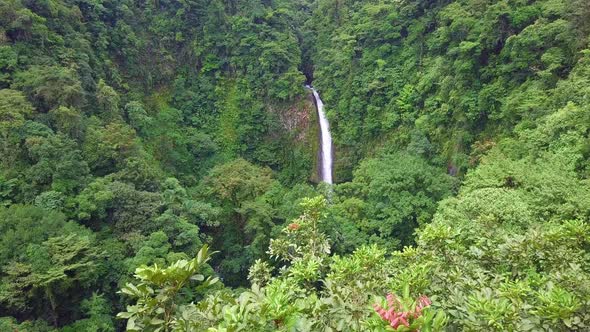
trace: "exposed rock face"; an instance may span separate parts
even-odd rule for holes
[[[297,101],[285,109],[278,111],[280,122],[283,128],[293,135],[292,137],[298,142],[304,141],[309,134],[309,129],[311,128],[312,116],[315,112],[315,106],[313,100],[313,96],[309,95]]]
[[[308,90],[305,95],[296,99],[287,105],[269,107],[268,111],[275,115],[277,120],[276,122],[280,127],[273,129],[269,134],[268,139],[276,142],[280,141],[284,151],[283,158],[290,159],[292,164],[299,168],[303,167],[309,171],[307,180],[313,182],[319,182],[319,168],[320,164],[318,159],[320,136],[320,129],[318,121],[317,111],[312,93]]]

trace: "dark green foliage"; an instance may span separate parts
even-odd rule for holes
[[[418,295],[428,295],[434,303],[401,329],[487,331],[588,330],[590,175],[590,5],[585,0],[462,0],[450,1],[398,0],[362,1],[340,0],[211,1],[0,0],[0,317],[0,331],[56,332],[129,330],[230,331],[391,331],[371,307],[389,293],[401,295],[398,311],[412,311]],[[315,185],[318,148],[317,115],[303,82],[313,83],[324,100],[335,143],[335,185]],[[218,274],[226,285],[190,283]],[[206,245],[218,251],[207,265]],[[113,319],[119,311],[127,323]]]
[[[387,145],[394,144],[402,148],[413,145],[412,134],[417,128],[431,144],[432,151],[441,156],[450,167],[463,171],[469,166],[466,157],[473,143],[509,133],[518,123],[535,121],[549,112],[550,97],[548,93],[560,79],[566,78],[581,56],[579,52],[588,46],[588,29],[579,20],[587,8],[578,1],[512,1],[504,2],[467,0],[439,2],[402,1],[366,2],[319,0],[310,28],[317,31],[315,47],[311,49],[316,67],[315,84],[320,90],[328,109],[337,145],[347,159],[346,163],[339,164],[340,171],[348,179],[359,158]]]
[[[33,243],[42,243],[49,237],[69,232],[66,229],[74,227],[73,223],[67,223],[64,215],[58,212],[45,210],[41,208],[21,205],[13,205],[8,208],[0,208],[0,230],[3,245],[0,249],[0,260],[4,265],[11,260],[25,254],[25,250],[28,244]]]
[[[124,305],[112,291],[141,264],[168,263],[195,253],[205,240],[224,247],[217,263],[239,283],[245,282],[245,271],[254,258],[263,257],[275,225],[284,221],[289,212],[278,210],[305,195],[291,194],[271,177],[274,169],[283,183],[305,182],[310,176],[315,149],[310,147],[310,104],[302,102],[304,74],[300,73],[299,24],[305,19],[294,11],[295,4],[286,2],[156,1],[141,3],[130,1],[16,1],[0,2],[0,201],[3,217],[2,270],[4,296],[0,312],[15,315],[20,321],[43,319],[53,326],[70,330],[113,330],[116,326],[106,318],[112,307]],[[235,198],[229,199],[213,179],[222,186],[227,165],[238,165],[229,178],[246,180],[231,189]],[[81,261],[57,262],[65,243],[78,252]],[[42,321],[29,325],[5,321],[16,328],[44,330]],[[77,275],[79,266],[95,274],[92,280]],[[42,261],[54,262],[55,269],[34,266]],[[296,122],[289,118],[291,110],[299,114]],[[35,245],[39,254],[27,256]],[[239,157],[264,166],[260,168]],[[14,296],[19,288],[23,295]]]
[[[49,189],[66,193],[71,193],[85,184],[87,176],[89,172],[87,162],[83,160],[80,152],[77,148],[74,141],[65,136],[59,135],[52,135],[47,137],[32,136],[27,139],[25,143],[29,159],[32,164],[25,174],[27,181],[34,190],[44,190]]]
[[[396,249],[412,243],[414,229],[429,222],[436,209],[438,201],[452,194],[453,179],[442,171],[429,165],[422,158],[404,153],[396,153],[364,161],[354,173],[353,181],[336,187],[337,202],[332,209],[335,226],[343,240],[338,242],[340,249],[351,250],[364,243],[377,243],[389,249]]]
[[[101,264],[101,253],[95,245],[94,234],[73,222],[65,222],[65,218],[62,214],[30,206],[14,206],[0,211],[2,223],[3,250],[10,248],[11,252],[3,251],[0,259],[3,267],[0,273],[2,284],[0,288],[0,303],[12,313],[22,312],[39,315],[55,324],[63,313],[67,316],[78,310],[70,305],[83,294],[66,296],[73,289],[82,289],[94,284],[99,276],[96,272],[96,267]]]
[[[213,168],[202,184],[205,189],[203,194],[211,198],[214,203],[222,207],[221,221],[219,225],[218,246],[223,260],[220,264],[220,271],[229,284],[239,283],[241,277],[253,261],[253,257],[260,257],[267,246],[271,229],[274,225],[272,218],[274,212],[271,204],[266,201],[264,194],[270,190],[274,183],[270,169],[258,167],[242,159],[236,160]]]
[[[108,332],[115,331],[115,326],[112,313],[109,302],[102,296],[94,293],[91,298],[82,301],[81,306],[82,309],[86,318],[79,320],[72,324],[63,328],[62,332],[75,332],[79,331],[100,332]]]
[[[21,152],[19,148],[20,138],[18,134],[18,130],[23,127],[27,118],[31,117],[33,109],[32,105],[27,101],[22,93],[18,91],[6,89],[0,90],[0,136],[2,140],[1,151],[1,161],[4,166],[13,166]]]
[[[15,75],[14,83],[10,86],[14,88],[24,91],[31,100],[34,100],[36,105],[40,111],[46,111],[58,106],[81,107],[84,103],[83,89],[75,71],[69,68],[53,66],[32,66],[28,70],[20,72]]]

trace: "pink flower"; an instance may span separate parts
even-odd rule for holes
[[[373,305],[374,309],[381,318],[389,323],[390,326],[396,329],[402,325],[409,327],[410,325],[409,318],[415,319],[421,316],[423,308],[430,306],[432,303],[429,298],[423,295],[416,300],[416,305],[413,311],[404,311],[398,298],[391,293],[386,296],[388,306],[387,310],[378,304]]]

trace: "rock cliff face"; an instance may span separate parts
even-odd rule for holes
[[[308,180],[312,182],[319,182],[319,165],[318,161],[320,133],[316,107],[311,92],[297,99],[292,103],[287,106],[278,108],[272,108],[270,111],[277,115],[281,127],[278,132],[273,133],[273,137],[277,138],[286,136],[289,142],[284,148],[285,156],[293,156],[300,159],[296,161],[299,164],[304,163],[308,164],[309,173]]]
[[[294,135],[293,139],[297,142],[301,142],[305,140],[309,133],[311,123],[313,115],[315,112],[315,106],[311,95],[307,95],[306,97],[298,100],[292,105],[291,105],[284,110],[279,112],[280,121],[283,128]]]

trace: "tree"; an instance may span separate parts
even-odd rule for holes
[[[84,155],[92,167],[93,171],[102,175],[110,173],[120,169],[126,158],[134,156],[138,156],[140,147],[137,141],[135,131],[129,126],[122,122],[111,122],[105,126],[93,125],[88,127],[83,148]]]
[[[24,258],[28,244],[38,244],[43,242],[50,237],[58,235],[65,232],[67,233],[72,232],[76,229],[75,224],[66,222],[66,217],[61,212],[46,210],[39,207],[27,205],[12,205],[9,207],[0,207],[0,237],[2,245],[0,247],[0,265],[6,265],[10,260]]]
[[[33,107],[26,99],[22,93],[18,91],[6,89],[0,90],[0,136],[2,141],[0,157],[3,164],[9,166],[16,161],[19,151],[18,147],[20,144],[19,138],[14,131],[23,126],[27,118],[32,116]]]
[[[11,46],[4,45],[6,46],[0,46],[0,68],[2,72],[0,75],[0,88],[7,88],[11,80],[10,78],[11,74],[17,65],[18,59],[17,53],[15,52]]]
[[[30,184],[29,190],[33,192],[38,191],[44,191],[48,189],[65,193],[71,193],[85,184],[89,173],[88,164],[81,154],[76,143],[71,139],[63,135],[59,134],[58,135],[40,136],[32,136],[27,138],[25,145],[32,164],[26,172],[26,177]]]
[[[243,202],[250,201],[261,195],[270,188],[272,181],[272,171],[267,168],[261,168],[254,165],[245,160],[240,158],[222,165],[220,165],[211,170],[203,184],[206,189],[206,193],[211,195],[217,199],[224,205],[229,207],[234,211],[240,208]]]
[[[206,263],[210,258],[207,246],[203,246],[194,259],[188,260],[180,260],[164,268],[157,265],[149,266],[142,266],[136,269],[135,275],[139,282],[138,284],[128,283],[121,289],[121,293],[134,299],[136,303],[127,307],[127,311],[119,313],[116,317],[127,320],[126,330],[131,331],[172,331],[183,327],[185,318],[184,308],[177,305],[178,298],[183,289],[193,281],[202,282],[201,287],[208,287],[214,284],[218,279],[209,277],[205,278],[201,271],[206,267]]]
[[[248,247],[254,240],[258,242],[257,247],[268,240],[268,232],[272,224],[269,220],[272,213],[271,207],[262,198],[263,194],[269,190],[273,184],[272,173],[270,169],[256,166],[243,159],[236,160],[217,166],[210,171],[208,176],[203,180],[204,194],[212,198],[213,203],[220,206],[222,210],[221,236],[217,237],[222,253],[219,257],[224,259],[220,263],[225,279],[228,283],[239,282],[239,277],[247,268],[249,264],[253,260],[252,253]],[[260,228],[253,225],[261,221],[268,226]]]
[[[157,193],[136,190],[132,185],[107,178],[100,178],[89,184],[73,201],[76,207],[75,214],[78,219],[85,222],[94,229],[99,229],[108,224],[119,237],[124,237],[132,233],[147,235],[156,230],[157,226],[153,221],[162,212],[163,204],[161,195]]]
[[[436,209],[438,201],[450,195],[453,188],[453,179],[442,171],[430,165],[422,158],[404,153],[396,153],[364,161],[355,172],[352,183],[342,185],[336,191],[342,203],[336,205],[333,209],[340,219],[350,213],[350,218],[362,216],[362,219],[351,219],[356,227],[372,241],[376,241],[390,248],[395,248],[400,245],[407,245],[411,243],[414,229],[428,222]],[[360,199],[357,208],[353,210],[348,208],[352,198]],[[399,240],[399,244],[394,243]]]
[[[269,248],[269,253],[272,258],[292,263],[303,260],[309,260],[321,262],[330,254],[330,248],[328,238],[320,230],[320,223],[324,218],[327,201],[322,195],[317,197],[304,199],[300,204],[305,212],[300,217],[294,220],[282,230],[285,237],[271,240]]]
[[[98,81],[97,90],[97,99],[101,117],[108,121],[119,120],[121,119],[121,114],[119,108],[120,98],[117,92],[113,88],[108,85],[102,79]]]
[[[53,122],[53,126],[56,130],[56,131],[64,134],[75,140],[81,140],[84,128],[82,122],[83,118],[79,111],[63,106],[57,108],[49,111],[49,114]]]
[[[78,287],[85,288],[99,277],[93,272],[101,255],[99,249],[94,246],[94,240],[91,236],[72,233],[73,234],[51,237],[39,244],[30,243],[26,250],[26,256],[23,261],[10,261],[3,270],[3,285],[0,297],[0,301],[6,304],[9,308],[21,310],[25,309],[39,311],[48,301],[51,311],[47,313],[55,327],[60,323],[60,308],[64,303],[63,297],[72,288]],[[65,310],[69,309],[64,306]]]
[[[144,108],[144,107],[141,103],[136,101],[133,101],[126,104],[125,108],[130,125],[138,132],[140,133],[147,129],[152,124],[153,118],[148,115]]]
[[[73,68],[62,67],[58,66],[45,66],[35,65],[24,71],[16,72],[12,88],[18,89],[24,91],[28,98],[42,111],[46,111],[60,106],[75,107],[79,107],[83,106],[85,101],[84,92],[77,74]]]
[[[72,324],[61,329],[64,332],[74,332],[78,331],[99,332],[115,332],[115,326],[109,302],[104,296],[95,293],[88,299],[82,301],[81,306],[87,318],[79,320]]]
[[[139,267],[145,265],[151,265],[156,264],[162,266],[175,261],[179,259],[167,259],[170,257],[174,257],[174,253],[171,250],[171,246],[165,232],[159,231],[153,233],[144,241],[134,257],[128,259],[126,264],[130,272],[134,271]]]

